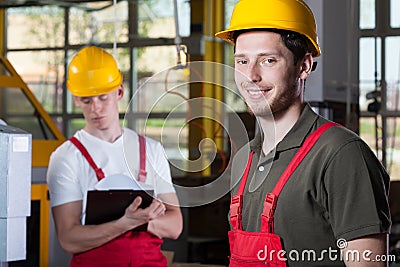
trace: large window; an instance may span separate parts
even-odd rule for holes
[[[390,26],[393,28],[400,28],[400,0],[391,0],[390,3]]]
[[[6,43],[6,56],[10,61],[46,110],[52,117],[67,138],[84,125],[81,111],[74,106],[72,97],[65,87],[66,66],[76,51],[87,45],[94,44],[103,47],[116,57],[124,79],[125,94],[120,106],[120,118],[123,123],[126,111],[135,113],[129,127],[136,128],[144,126],[150,136],[159,139],[161,129],[164,125],[159,122],[165,119],[169,110],[183,100],[176,95],[164,94],[165,79],[158,74],[177,64],[176,47],[174,43],[176,28],[173,0],[142,0],[138,1],[119,1],[115,6],[111,4],[106,5],[102,2],[83,3],[68,7],[64,6],[22,7],[6,9],[7,18]],[[183,0],[178,0],[179,36],[190,36],[190,2]],[[177,129],[181,127],[181,121],[186,111],[186,106],[182,105],[178,112],[182,117],[169,122],[164,132],[167,150],[171,157],[177,153],[168,141],[173,139]],[[188,78],[188,73],[183,72],[168,72],[168,87]],[[178,153],[187,153],[187,128],[182,130],[181,146],[183,150]],[[188,86],[182,86],[179,90],[183,96],[188,96]],[[153,100],[158,98],[162,95],[162,101],[155,105]],[[154,76],[158,77],[149,81],[148,79]]]
[[[360,106],[361,113],[360,126],[360,135],[375,151],[378,156],[389,172],[392,180],[400,180],[400,135],[398,123],[398,117],[400,117],[399,95],[400,83],[400,0],[390,0],[390,6],[387,1],[367,0],[359,0],[359,12],[360,16],[359,23],[360,32],[359,45],[359,72]]]

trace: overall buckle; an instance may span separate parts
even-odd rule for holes
[[[236,195],[231,198],[230,211],[230,221],[234,229],[241,229],[242,227],[242,212],[243,196],[241,195]]]
[[[274,218],[274,214],[278,197],[272,193],[268,193],[265,200],[261,217],[262,221],[262,230],[266,232],[273,233],[274,231],[274,224],[273,226]]]

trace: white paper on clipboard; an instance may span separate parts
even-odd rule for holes
[[[155,189],[151,186],[147,184],[140,182],[136,180],[135,179],[123,174],[116,174],[105,177],[96,184],[94,189],[97,190],[131,190],[152,190]]]

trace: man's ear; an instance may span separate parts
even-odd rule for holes
[[[300,79],[305,80],[308,78],[312,71],[313,67],[313,58],[311,54],[312,53],[307,53],[304,57],[300,66],[300,70],[299,77]]]
[[[79,99],[79,97],[75,96],[73,96],[73,100],[76,107],[81,107],[80,104],[81,103]]]
[[[122,99],[124,95],[124,86],[122,83],[118,89],[117,88],[118,99]]]

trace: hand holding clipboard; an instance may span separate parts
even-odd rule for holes
[[[143,185],[127,176],[121,175],[114,175],[105,178],[98,183],[95,188],[96,190],[91,190],[87,192],[87,198],[85,222],[86,225],[96,224],[100,224],[121,218],[125,213],[125,211],[135,198],[139,196],[142,198],[142,202],[139,207],[144,209],[150,205],[153,200],[154,190],[147,185]],[[134,230],[145,230],[139,227]]]

